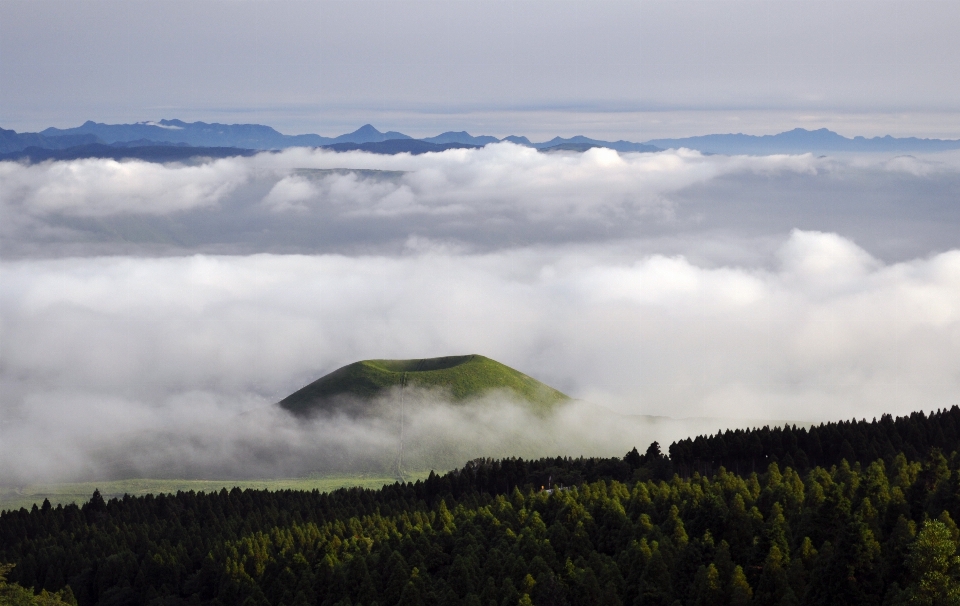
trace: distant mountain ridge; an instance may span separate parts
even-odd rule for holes
[[[145,145],[141,144],[137,145],[93,143],[58,149],[52,149],[33,146],[14,152],[0,153],[0,160],[26,161],[32,163],[48,161],[65,161],[92,158],[123,160],[135,159],[158,163],[173,162],[181,162],[193,159],[224,158],[240,156],[253,156],[261,151],[231,147],[207,147],[151,142]]]
[[[662,151],[664,148],[645,143],[638,143],[622,140],[611,142],[594,139],[579,135],[569,138],[556,137],[546,142],[530,144],[531,146],[541,150],[548,150],[552,149],[557,150],[564,148],[573,151],[583,151],[592,147],[600,147],[612,149],[623,152],[651,152]]]
[[[511,135],[502,138],[486,135],[475,136],[465,131],[448,131],[435,136],[418,139],[397,131],[382,132],[367,123],[355,131],[334,137],[312,134],[286,135],[268,126],[256,124],[224,124],[162,119],[131,124],[108,124],[88,121],[78,127],[64,129],[48,128],[38,133],[18,133],[12,130],[0,129],[0,159],[28,159],[45,155],[35,150],[29,154],[20,153],[28,148],[42,150],[59,150],[95,144],[129,148],[175,145],[208,148],[235,148],[242,150],[277,150],[292,147],[323,147],[341,151],[357,150],[388,154],[405,153],[423,153],[454,148],[475,147],[506,141],[544,151],[565,151],[582,152],[594,147],[601,147],[623,152],[653,152],[682,147],[708,153],[732,155],[752,155],[839,152],[931,152],[960,149],[960,140],[882,137],[845,137],[827,129],[809,130],[799,128],[773,135],[715,134],[673,139],[654,139],[642,143],[620,140],[611,142],[578,135],[570,138],[555,137],[544,142],[531,142],[527,137]],[[52,159],[72,154],[49,154]],[[142,152],[132,151],[126,157],[135,157]]]
[[[154,142],[184,143],[194,146],[217,147],[237,147],[251,149],[279,149],[296,146],[318,146],[337,142],[335,138],[325,137],[313,134],[297,135],[283,135],[271,127],[257,124],[227,124],[196,122],[189,123],[178,120],[164,120],[154,122],[144,122],[132,124],[107,124],[88,121],[79,127],[64,129],[48,128],[38,133],[46,137],[72,135],[93,135],[99,138],[97,142],[109,144],[137,140],[146,140]]]
[[[394,131],[380,132],[370,124],[366,124],[355,131],[351,133],[341,135],[330,140],[328,144],[351,143],[376,143],[391,140],[409,140],[414,138],[404,134]]]
[[[473,149],[481,146],[456,142],[438,143],[433,143],[422,140],[408,138],[406,139],[393,139],[363,143],[345,142],[322,146],[323,148],[341,152],[350,151],[364,151],[377,154],[392,155],[402,153],[410,153],[414,155],[462,148]]]
[[[18,133],[14,131],[0,128],[0,153],[8,153],[23,150],[29,147],[34,147],[42,149],[64,149],[75,146],[92,144],[100,142],[94,134],[75,134],[46,136],[39,133]]]
[[[381,132],[370,124],[366,124],[355,131],[334,137],[327,137],[314,134],[285,135],[268,126],[253,124],[222,124],[163,119],[156,122],[143,122],[131,124],[107,124],[88,121],[79,127],[64,129],[48,128],[38,133],[17,133],[11,130],[0,130],[0,153],[7,154],[24,150],[29,147],[45,149],[63,149],[72,145],[102,144],[127,147],[168,145],[172,144],[202,147],[233,147],[258,150],[271,150],[302,146],[311,147],[329,147],[343,151],[358,149],[378,153],[421,153],[460,147],[481,147],[491,143],[506,141],[538,149],[562,149],[580,151],[594,147],[604,147],[626,152],[653,152],[661,149],[651,145],[621,140],[614,143],[581,136],[566,138],[557,137],[545,142],[533,143],[527,137],[510,135],[501,139],[493,136],[474,136],[465,131],[449,131],[433,137],[418,139],[397,131]],[[400,145],[376,146],[372,150],[354,146],[400,141],[416,141],[431,145]]]
[[[867,138],[860,136],[848,138],[825,128],[810,130],[797,128],[776,135],[716,134],[674,139],[654,139],[646,143],[663,148],[687,148],[709,153],[730,155],[788,154],[826,152],[930,152],[960,149],[960,140],[924,139],[914,137],[896,138],[890,136]]]
[[[436,136],[422,139],[424,141],[437,144],[442,144],[455,143],[479,146],[483,146],[490,143],[495,143],[501,140],[492,136],[473,136],[465,131],[457,131],[459,132],[448,131]]]

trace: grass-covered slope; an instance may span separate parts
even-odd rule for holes
[[[393,387],[414,387],[445,390],[456,402],[480,396],[489,390],[504,389],[513,391],[518,398],[529,402],[539,410],[544,410],[570,397],[516,370],[484,356],[472,355],[406,360],[364,360],[343,367],[323,377],[292,394],[279,403],[282,407],[299,415],[332,410],[345,400],[369,401]]]

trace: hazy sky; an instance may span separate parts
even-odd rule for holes
[[[799,126],[832,128],[844,134],[960,137],[960,35],[960,4],[952,0],[765,1],[527,1],[140,1],[6,0],[0,6],[0,118],[3,127],[19,130],[74,126],[85,120],[124,122],[170,118],[211,121],[268,123],[288,133],[340,134],[367,122],[419,136],[463,128],[475,133],[544,136],[581,134],[636,139],[736,131],[766,134]]]

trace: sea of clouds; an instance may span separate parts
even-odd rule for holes
[[[711,157],[687,150],[635,155],[597,149],[584,153],[542,153],[507,143],[474,150],[394,156],[295,149],[249,157],[175,164],[96,160],[0,166],[0,482],[144,476],[253,477],[392,464],[398,443],[397,418],[295,420],[273,406],[280,398],[341,365],[365,358],[412,358],[479,353],[511,365],[581,400],[548,419],[529,414],[501,394],[457,408],[431,397],[409,411],[407,448],[416,462],[443,435],[444,462],[504,454],[613,454],[718,428],[780,420],[804,422],[936,409],[960,403],[960,155]],[[638,415],[700,420],[671,422]]]

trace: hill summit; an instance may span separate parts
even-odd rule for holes
[[[570,399],[567,395],[501,363],[481,355],[469,355],[405,360],[363,360],[342,367],[328,374],[281,400],[279,405],[292,413],[305,416],[317,413],[344,410],[365,413],[365,405],[394,388],[405,389],[412,387],[443,390],[456,402],[472,399],[492,390],[511,390],[519,400],[527,402],[537,411],[546,412],[556,404]]]

